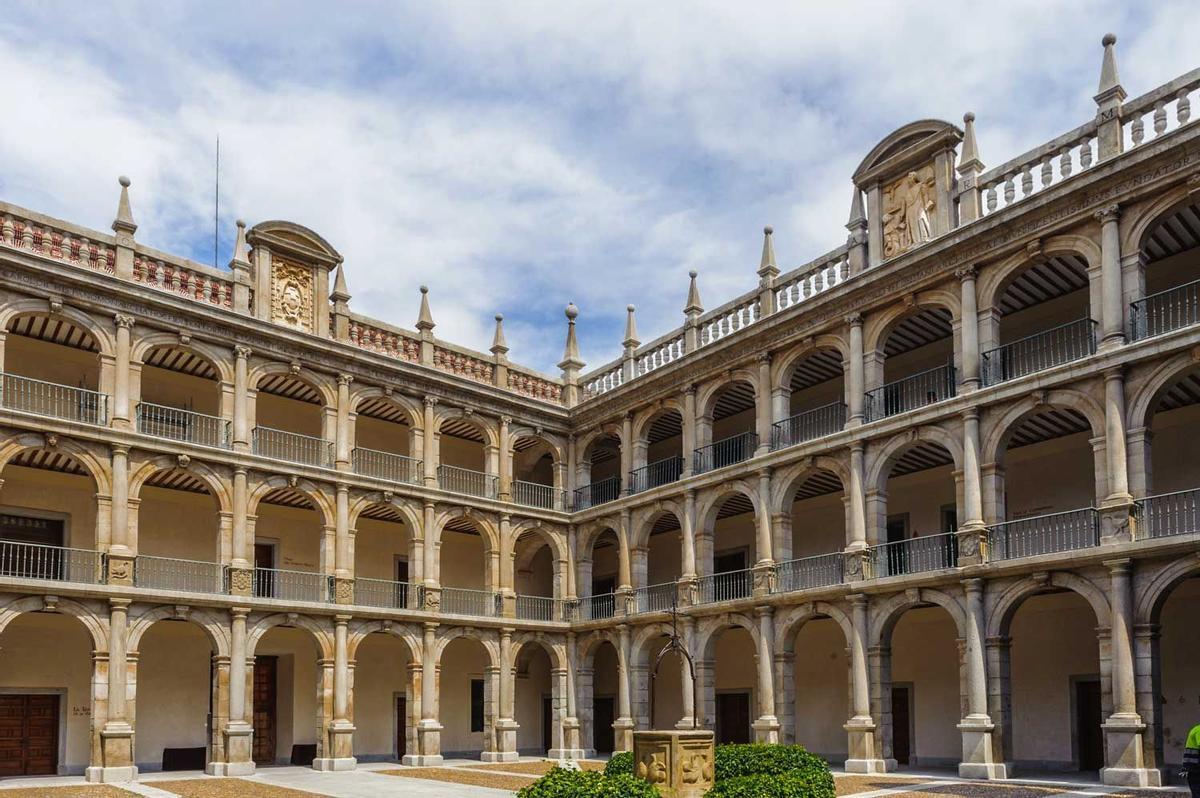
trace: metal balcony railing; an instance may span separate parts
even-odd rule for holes
[[[1158,538],[1190,534],[1200,532],[1200,488],[1170,493],[1155,495],[1139,500],[1138,505],[1139,520],[1138,537]]]
[[[684,458],[680,455],[660,460],[630,471],[629,476],[629,493],[639,493],[663,485],[678,481],[683,471]]]
[[[136,409],[136,420],[138,432],[151,436],[219,448],[228,448],[230,444],[230,423],[224,419],[183,409],[143,402],[139,402]]]
[[[563,621],[568,619],[567,605],[563,600],[550,597],[517,595],[515,601],[515,614],[518,619],[542,621]]]
[[[771,450],[777,450],[832,434],[843,429],[846,422],[846,405],[841,401],[800,413],[773,424],[771,432]]]
[[[621,487],[619,478],[615,476],[575,489],[573,509],[577,511],[584,510],[597,505],[616,500],[620,495]]]
[[[254,596],[262,598],[269,598],[289,601],[326,602],[331,601],[333,577],[325,574],[278,569],[254,568]]]
[[[254,454],[278,460],[305,464],[329,468],[332,464],[332,443],[323,439],[291,432],[256,425],[252,435],[252,446]]]
[[[355,473],[404,484],[419,484],[422,479],[422,460],[387,452],[357,447],[352,452],[352,467]]]
[[[983,385],[989,386],[1037,372],[1065,363],[1085,358],[1096,352],[1095,320],[1084,318],[1009,343],[982,353],[981,359]]]
[[[753,582],[751,569],[740,570],[713,574],[699,577],[699,603],[711,603],[745,598],[751,596]]]
[[[841,551],[829,554],[817,555],[777,563],[775,592],[782,593],[841,584],[844,580],[844,557]]]
[[[1076,510],[1033,517],[1001,523],[988,527],[987,534],[989,559],[995,561],[1019,558],[1099,546],[1099,514],[1095,508],[1084,508]]]
[[[397,609],[418,609],[417,600],[419,593],[418,586],[407,582],[403,582],[356,577],[354,581],[354,603],[361,606]]]
[[[219,594],[226,592],[225,566],[219,563],[138,555],[134,563],[134,585],[140,588],[199,593]]]
[[[512,498],[514,502],[525,506],[536,507],[549,510],[565,510],[565,492],[555,488],[555,486],[518,480],[514,480],[512,484]]]
[[[501,594],[491,591],[446,587],[440,589],[440,612],[447,614],[486,617],[495,617],[500,616]]]
[[[37,580],[46,580],[86,584],[102,584],[105,580],[105,554],[97,551],[0,540],[0,577]]]
[[[461,494],[493,499],[497,496],[498,477],[469,469],[446,465],[440,465],[437,470],[438,484],[442,490]]]
[[[676,601],[677,587],[676,582],[668,582],[634,589],[634,603],[638,613],[669,611]]]
[[[956,535],[953,532],[915,537],[901,541],[881,544],[871,547],[874,576],[878,578],[923,572],[956,567],[958,558]]]
[[[868,422],[910,411],[954,397],[956,393],[956,371],[953,365],[944,365],[884,385],[865,394],[865,410]]]
[[[758,445],[758,435],[754,432],[745,432],[699,448],[694,451],[694,472],[698,474],[714,470],[748,460],[754,455]]]
[[[0,405],[10,409],[94,425],[105,425],[107,421],[107,395],[95,391],[53,383],[4,372],[0,381]]]
[[[580,598],[576,613],[576,619],[584,621],[606,619],[614,617],[616,613],[616,597],[612,592]]]
[[[1153,294],[1131,304],[1131,337],[1135,341],[1159,335],[1188,326],[1200,323],[1200,281],[1196,281]]]

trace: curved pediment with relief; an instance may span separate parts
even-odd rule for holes
[[[889,183],[915,167],[931,161],[936,153],[956,146],[963,138],[963,131],[949,122],[929,119],[915,121],[898,129],[881,140],[867,155],[854,172],[853,181],[863,189],[873,183]]]

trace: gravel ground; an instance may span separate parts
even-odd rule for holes
[[[835,789],[838,796],[851,795],[857,793],[870,792],[902,786],[925,783],[930,780],[913,777],[896,777],[881,775],[835,775]]]
[[[318,794],[238,778],[199,778],[182,780],[148,782],[149,786],[175,793],[183,798],[317,798]],[[124,798],[129,793],[122,793],[120,798]]]
[[[515,791],[536,781],[536,777],[511,775],[476,771],[466,767],[450,768],[411,768],[394,770],[375,771],[384,775],[412,778]]]
[[[542,760],[538,761],[523,761],[503,763],[491,763],[462,766],[469,770],[489,771],[505,773],[524,773],[536,775],[543,775],[551,770],[557,763],[552,760]],[[583,770],[594,771],[602,771],[605,766],[605,762],[595,761],[579,761],[578,763]]]
[[[0,782],[0,795],[4,798],[139,798],[135,794],[109,785],[94,784],[74,786],[52,787],[25,787],[4,789]]]

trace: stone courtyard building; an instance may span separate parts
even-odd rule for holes
[[[1108,784],[1157,785],[1179,760],[1187,727],[1200,720],[1200,457],[1200,131],[1200,69],[1129,100],[1117,77],[1113,38],[1106,36],[1094,119],[990,170],[976,144],[974,122],[914,121],[883,139],[854,172],[846,243],[796,269],[781,270],[768,227],[753,290],[707,311],[693,274],[677,330],[643,344],[630,306],[621,357],[584,373],[570,306],[561,374],[541,375],[510,360],[500,318],[488,354],[436,338],[432,299],[423,289],[414,330],[355,314],[341,255],[316,232],[284,220],[240,225],[229,270],[215,269],[142,246],[125,178],[111,235],[0,203],[0,775],[85,772],[91,780],[133,779],[139,770],[198,767],[229,775],[284,761],[341,770],[372,759],[431,764],[452,753],[501,762],[529,752],[567,758],[630,748],[632,730],[702,724],[723,740],[796,741],[857,773],[947,765],[977,779],[1048,770],[1099,770]],[[677,605],[677,625],[697,663],[696,683],[674,655],[651,673]]]

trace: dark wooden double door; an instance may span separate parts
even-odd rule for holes
[[[0,776],[54,775],[57,771],[58,759],[60,696],[55,694],[0,695]]]

